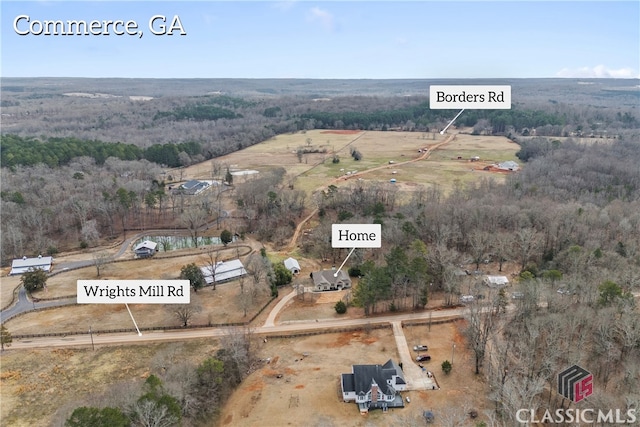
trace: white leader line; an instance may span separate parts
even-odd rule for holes
[[[356,248],[355,247],[351,249],[351,250],[343,262],[334,274],[334,277],[337,277],[340,271],[345,264],[348,259]]]
[[[137,324],[129,308],[127,303],[125,303],[125,305],[131,318],[138,333],[138,336],[142,336],[142,334],[139,329]]]
[[[443,135],[446,131],[457,118],[461,115],[464,110],[463,108],[451,121],[441,132],[440,130],[440,134]]]

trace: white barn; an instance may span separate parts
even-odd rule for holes
[[[20,259],[14,259],[12,262],[12,267],[10,273],[12,275],[23,274],[31,269],[40,269],[48,272],[51,270],[53,259],[51,256],[43,257],[40,254],[38,257],[32,258],[27,258],[26,256]]]
[[[212,270],[212,266],[209,265],[201,268],[207,284],[210,285],[215,282],[217,284],[229,281],[247,275],[247,272],[242,263],[238,258],[237,260],[223,261],[218,262]]]

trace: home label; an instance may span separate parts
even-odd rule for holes
[[[381,224],[332,224],[332,248],[381,248]]]
[[[92,303],[97,304],[120,304],[124,303],[139,304],[190,304],[190,280],[77,280],[77,303],[82,304]]]

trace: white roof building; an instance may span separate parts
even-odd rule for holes
[[[298,274],[299,273],[301,269],[299,264],[297,260],[291,257],[283,261],[286,268],[294,274]]]
[[[498,164],[498,168],[502,170],[515,171],[519,170],[520,167],[519,164],[514,161],[506,161]]]
[[[483,283],[488,286],[492,288],[498,288],[503,287],[509,284],[509,279],[505,276],[498,276],[488,275],[483,279]]]
[[[217,263],[213,270],[210,265],[200,268],[205,278],[206,284],[220,283],[232,280],[248,274],[242,263],[239,259],[223,262],[221,261]]]
[[[27,258],[26,256],[20,259],[14,259],[12,262],[12,268],[10,274],[11,275],[23,274],[31,269],[41,269],[46,272],[50,272],[53,259],[51,256],[44,257],[40,256],[33,258]]]

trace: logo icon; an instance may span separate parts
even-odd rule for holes
[[[579,402],[589,396],[593,393],[593,375],[589,372],[577,365],[575,365],[561,372],[558,376],[558,392],[575,403]]]

